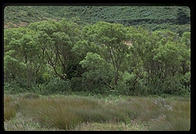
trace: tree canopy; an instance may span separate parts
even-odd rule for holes
[[[76,91],[87,91],[97,93],[106,93],[114,92],[120,94],[160,94],[164,93],[171,94],[185,94],[190,93],[190,32],[185,32],[181,35],[167,29],[161,30],[150,31],[141,26],[140,27],[128,26],[117,23],[111,23],[102,21],[92,24],[81,25],[72,20],[63,19],[59,21],[51,20],[32,23],[25,27],[5,29],[4,32],[4,73],[5,83],[9,84],[14,82],[17,86],[26,90],[33,90],[43,92],[66,92],[71,90]],[[13,90],[13,88],[7,86],[8,89]]]

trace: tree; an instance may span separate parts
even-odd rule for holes
[[[99,91],[103,91],[103,89],[107,87],[108,88],[112,88],[111,83],[111,79],[113,75],[112,74],[112,68],[111,64],[105,61],[101,56],[96,53],[88,52],[86,56],[80,63],[84,69],[88,70],[82,74],[82,75],[84,79],[85,85],[89,85],[86,87],[90,90],[91,89],[99,89]]]
[[[9,35],[12,37],[9,41],[5,38],[6,46],[5,53],[5,57],[4,57],[6,69],[5,70],[5,71],[7,75],[7,71],[16,79],[14,80],[20,81],[24,80],[27,86],[27,87],[31,87],[32,83],[34,83],[36,82],[36,78],[40,69],[41,66],[43,65],[40,60],[40,50],[38,45],[37,44],[37,35],[34,31],[27,28],[21,28],[17,29],[12,30],[14,31],[9,30],[4,34]],[[11,69],[9,71],[7,69]],[[20,82],[23,83],[24,85],[24,82]],[[10,36],[5,36],[8,37]]]
[[[177,19],[179,24],[185,24],[190,22],[190,20],[188,19],[190,19],[183,9],[181,8],[179,8],[177,14]]]
[[[127,95],[141,93],[141,94],[150,93],[156,94],[167,93],[173,94],[190,92],[190,50],[190,32],[184,32],[181,36],[169,30],[165,30],[149,31],[140,27],[126,27],[120,24],[101,22],[94,24],[90,24],[83,26],[79,25],[71,20],[64,20],[58,21],[48,20],[50,21],[45,21],[33,23],[25,27],[9,29],[4,30],[4,74],[5,82],[14,82],[29,89],[38,84],[46,84],[49,90],[60,88],[66,90],[72,88],[76,91],[87,89],[85,90],[96,92],[103,93],[114,89],[115,92],[122,93]],[[52,87],[53,84],[55,88]]]
[[[174,91],[180,88],[180,83],[182,75],[185,75],[189,70],[189,63],[185,63],[190,61],[189,52],[183,44],[181,44],[173,42],[168,42],[167,44],[163,45],[158,48],[154,50],[156,54],[154,56],[153,60],[157,61],[159,68],[160,69],[156,71],[158,74],[159,78],[162,82],[164,84],[162,88],[163,89],[167,90],[168,89],[171,91],[174,90]],[[169,88],[173,87],[174,88],[170,89]],[[175,84],[173,83],[175,80]],[[171,79],[172,77],[172,81]],[[167,86],[167,89],[166,88]]]
[[[68,71],[70,74],[70,66],[73,66],[74,64],[78,64],[76,60],[73,59],[77,59],[76,58],[74,54],[71,50],[74,44],[78,41],[80,33],[79,32],[78,25],[71,21],[63,20],[59,22],[52,21],[44,22],[38,22],[40,23],[30,25],[31,28],[37,30],[39,33],[38,40],[39,38],[39,43],[41,47],[43,54],[44,55],[48,65],[52,68],[56,76],[57,76],[64,80],[68,78]]]
[[[128,51],[128,47],[125,43],[129,38],[127,30],[123,25],[119,24],[113,24],[105,22],[99,22],[89,27],[89,29],[87,31],[88,35],[91,34],[90,36],[92,36],[91,41],[93,38],[95,43],[101,47],[102,47],[104,52],[101,54],[103,55],[105,60],[110,63],[112,64],[114,71],[114,84],[116,85],[119,78],[119,71],[121,71],[122,64],[124,61],[127,55]]]

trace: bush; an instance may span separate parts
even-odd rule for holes
[[[71,90],[71,82],[68,80],[64,81],[66,80],[62,80],[59,78],[54,78],[50,80],[45,86],[44,93],[47,93],[45,94],[50,93],[59,93],[70,92]]]
[[[190,72],[187,72],[186,74],[182,76],[181,81],[180,91],[180,95],[189,95],[190,94],[190,90],[191,86],[190,87],[191,83],[191,80],[190,82],[191,76]]]
[[[11,82],[7,83],[9,82],[5,82],[4,87],[4,91],[10,93],[10,94],[14,94],[18,93],[25,92],[25,89],[20,86],[20,84],[14,81]]]
[[[35,99],[39,98],[39,95],[37,94],[32,93],[28,93],[24,95],[23,98],[26,99]]]
[[[83,90],[82,83],[82,78],[80,77],[73,77],[71,80],[71,89],[74,91],[82,91]]]
[[[130,95],[132,91],[133,89],[134,91],[134,84],[133,86],[134,82],[135,76],[132,72],[131,74],[126,71],[126,72],[120,74],[120,78],[116,86],[115,87],[115,91],[121,94],[128,95]]]
[[[172,77],[166,79],[163,83],[163,89],[166,89],[162,91],[164,92],[163,93],[169,94],[182,95],[186,95],[190,93],[190,75],[188,74],[184,75],[185,76],[181,75],[176,75]]]

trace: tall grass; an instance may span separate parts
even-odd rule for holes
[[[139,123],[133,124],[129,124],[121,123],[107,122],[105,123],[84,123],[80,125],[73,129],[71,130],[78,131],[98,131],[102,130],[107,131],[139,131],[143,130],[145,131],[147,130],[145,126],[144,125],[140,123],[139,125]]]
[[[5,120],[11,120],[16,114],[24,116],[25,121],[26,119],[30,120],[26,122],[32,122],[37,125],[36,127],[32,126],[31,128],[35,129],[40,125],[39,129],[44,128],[44,130],[53,128],[59,130],[124,130],[190,130],[190,100],[184,99],[178,98],[180,99],[173,98],[169,99],[146,97],[118,97],[100,98],[72,96],[45,96],[27,95],[26,94],[15,97],[6,96],[4,101],[5,113]],[[25,130],[29,130],[25,125],[24,127]],[[7,124],[12,124],[11,122]]]
[[[122,109],[107,107],[106,105],[102,104],[99,103],[95,100],[79,97],[68,97],[64,98],[52,98],[42,99],[44,98],[37,99],[27,100],[29,99],[23,100],[20,110],[21,109],[23,109],[23,114],[26,115],[35,116],[34,120],[38,121],[41,124],[48,127],[54,127],[67,130],[73,128],[79,124],[83,122],[106,122],[111,120],[116,121],[125,121],[128,117],[128,113],[125,111],[120,110]]]
[[[4,99],[4,120],[9,120],[14,117],[15,117],[16,113],[16,106],[13,102],[13,99],[9,96],[5,96]]]
[[[110,106],[116,105],[119,109],[123,108],[125,110],[127,109],[133,113],[132,122],[136,121],[138,122],[142,122],[148,126],[149,130],[160,130],[171,131],[173,130],[186,131],[190,129],[190,99],[186,98],[179,97],[165,99],[160,97],[153,98],[147,97],[130,97],[126,98],[126,101],[119,101],[114,104]]]
[[[164,116],[165,114],[165,119],[161,119],[156,121],[151,125],[150,130],[154,130],[171,131],[189,131],[190,129],[190,103],[189,101],[183,102],[185,101],[173,101],[171,104],[172,108],[173,106],[172,110],[167,110],[163,111]]]

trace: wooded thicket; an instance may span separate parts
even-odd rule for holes
[[[45,94],[78,91],[85,91],[93,93],[112,94],[140,95],[155,94],[169,94],[184,95],[190,93],[190,63],[190,32],[184,32],[180,34],[167,29],[151,31],[141,27],[127,26],[117,23],[112,23],[101,21],[91,24],[81,25],[78,20],[64,19],[59,21],[51,20],[32,23],[24,27],[4,29],[4,90],[13,93],[27,91],[32,91]]]

